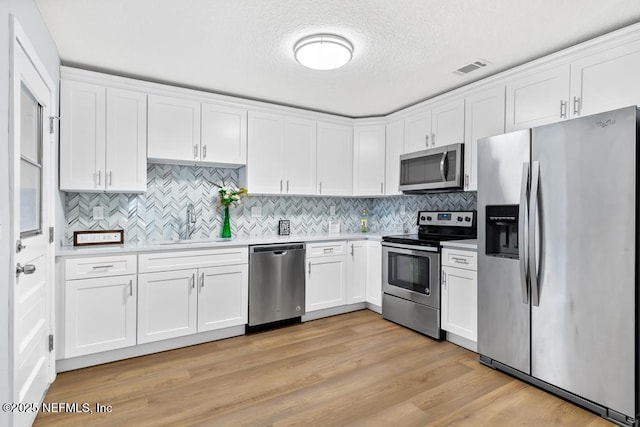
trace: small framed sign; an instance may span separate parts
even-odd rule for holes
[[[279,220],[279,225],[278,234],[281,235],[290,235],[290,221],[288,220]]]
[[[73,246],[105,245],[112,244],[124,244],[124,230],[93,230],[91,231],[74,231]]]

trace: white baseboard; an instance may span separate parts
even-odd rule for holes
[[[450,332],[446,332],[446,340],[460,346],[477,353],[477,342],[473,341]]]
[[[366,308],[366,303],[362,302],[363,303],[359,303],[335,307],[308,312],[302,317],[302,321],[304,322],[318,319],[331,316],[347,313],[349,312],[361,310]]]

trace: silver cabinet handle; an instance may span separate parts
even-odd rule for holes
[[[567,102],[563,100],[560,100],[560,118],[567,118]]]
[[[447,283],[446,282],[446,273],[443,269],[442,274],[442,284],[443,288],[446,288]]]
[[[436,145],[436,136],[433,132],[431,135],[432,135],[432,147],[435,147]]]
[[[425,143],[426,147],[429,147],[429,135],[427,135],[429,134],[425,135]]]
[[[198,146],[196,143],[194,146],[194,159],[197,159],[198,157]]]
[[[351,244],[351,255],[353,258],[354,254],[354,244]]]
[[[309,262],[308,265],[308,273],[310,277],[311,274],[311,262]]]
[[[23,266],[19,263],[16,266],[16,275],[22,274],[23,273],[27,275],[33,274],[36,270],[35,266],[31,264],[27,264]]]
[[[195,273],[192,274],[191,283],[191,288],[194,289],[195,289]]]
[[[529,228],[528,238],[529,272],[531,291],[531,301],[533,306],[539,306],[540,300],[539,277],[538,278],[536,248],[536,219],[538,207],[538,193],[540,170],[540,166],[538,161],[534,161],[532,164],[529,208],[528,226]]]
[[[467,259],[456,257],[452,257],[453,260],[457,263],[459,263],[468,264],[468,263]]]
[[[468,188],[469,186],[469,175],[467,174],[465,174],[464,183],[465,181],[465,188]]]
[[[206,159],[207,153],[207,145],[205,145],[207,144],[203,145],[202,150],[202,158],[205,159]]]
[[[381,194],[384,194],[384,184],[382,181],[380,184]]]
[[[322,182],[320,182],[319,185],[319,194],[322,194]]]
[[[283,191],[283,181],[281,178],[280,183],[280,193],[284,192]]]
[[[100,186],[101,184],[101,170],[98,170],[97,173],[97,186]]]
[[[115,266],[113,265],[100,265],[96,266],[92,266],[92,269],[96,269],[105,268],[112,268]]]
[[[289,179],[287,179],[286,184],[286,192],[289,193]]]
[[[576,96],[574,96],[573,99],[573,113],[574,115],[578,115],[580,113],[581,107],[581,98]]]
[[[129,296],[133,296],[133,292],[132,281],[131,279],[129,282]]]
[[[108,185],[111,186],[112,186],[112,171],[109,171],[107,175],[108,177]]]
[[[329,253],[333,253],[333,248],[324,248],[323,251],[325,254]]]
[[[523,242],[519,246],[519,264],[521,284],[522,300],[523,304],[528,304],[529,300],[528,275],[528,268],[527,264],[528,260],[528,241],[529,237],[528,232],[528,203],[527,194],[529,186],[529,168],[530,164],[524,161],[522,169],[522,175],[518,225],[520,226],[518,232],[520,242]]]
[[[204,288],[204,273],[205,272],[201,273],[200,286],[202,288]]]

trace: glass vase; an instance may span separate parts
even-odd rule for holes
[[[231,238],[230,216],[229,211],[229,207],[225,205],[224,210],[224,215],[223,226],[221,236],[223,238]]]

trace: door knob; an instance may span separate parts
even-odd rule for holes
[[[36,271],[36,267],[35,266],[31,264],[27,264],[23,266],[19,263],[16,266],[16,275],[18,275],[22,273],[27,274],[27,275],[32,274]]]

